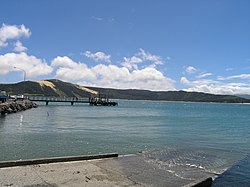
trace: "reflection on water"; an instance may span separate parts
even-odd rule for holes
[[[21,113],[20,118],[20,126],[22,126],[23,122],[23,115]]]

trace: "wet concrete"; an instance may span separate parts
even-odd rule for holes
[[[76,161],[45,164],[40,164],[24,166],[8,167],[0,169],[0,186],[25,187],[39,187],[76,186],[90,186],[125,186],[129,187],[156,186],[158,187],[165,186],[194,186],[202,181],[204,181],[211,176],[211,174],[193,169],[192,172],[192,177],[181,177],[170,171],[159,167],[157,165],[147,161],[144,157],[139,154],[137,155],[132,155],[115,158],[96,159],[92,160]],[[210,186],[208,185],[200,185],[203,186]]]

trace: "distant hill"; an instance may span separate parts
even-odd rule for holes
[[[235,96],[241,97],[246,99],[250,99],[250,95],[246,94],[240,94]]]
[[[179,101],[202,102],[209,102],[232,103],[250,103],[250,100],[236,96],[228,95],[218,95],[203,93],[196,92],[174,91],[151,91],[147,90],[125,89],[127,90],[105,88],[89,87],[79,86],[79,85],[61,81],[60,80],[52,79],[53,80],[33,81],[29,81],[21,82],[13,84],[0,84],[0,90],[5,90],[7,93],[15,95],[16,94],[24,94],[45,96],[68,97],[88,97],[92,95],[96,95],[101,94],[102,96],[106,95],[110,98],[117,99],[144,100],[172,101]]]
[[[70,83],[61,81],[56,79],[51,79],[53,80],[33,81],[29,81],[21,82],[13,84],[0,84],[0,90],[5,90],[7,93],[12,94],[20,94],[33,95],[46,96],[67,97],[88,97],[92,94],[98,94],[96,91],[89,89],[85,87]]]
[[[101,88],[89,87],[89,88],[97,91],[100,93],[104,94],[109,95],[113,98],[123,99],[138,100],[148,100],[169,101],[178,101],[199,102],[210,102],[229,103],[250,103],[250,100],[248,99],[230,95],[217,95],[205,93],[197,92],[175,91],[157,91],[139,90],[131,89],[123,90],[117,89]]]

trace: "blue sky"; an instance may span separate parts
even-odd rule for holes
[[[109,0],[105,1],[99,0],[41,0],[37,1],[27,0],[22,1],[2,0],[0,3],[1,7],[0,16],[0,83],[19,82],[23,80],[23,72],[26,71],[26,80],[32,81],[55,78],[87,86],[97,86],[127,89],[126,88],[158,90],[178,90],[197,91],[221,94],[250,94],[250,0],[161,0],[156,1],[150,0]]]

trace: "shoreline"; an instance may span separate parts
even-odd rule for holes
[[[0,161],[0,168],[4,168],[22,166],[32,165],[41,164],[59,163],[61,162],[70,162],[88,160],[100,159],[109,158],[114,158],[118,157],[118,154],[116,153],[106,153],[106,154],[88,155],[71,156],[59,157],[40,158],[34,159],[16,160],[4,161]]]
[[[132,186],[136,187],[155,186],[182,186],[189,187],[193,186],[200,187],[198,186],[207,187],[212,185],[212,175],[198,170],[193,170],[189,173],[195,176],[191,179],[181,178],[176,175],[175,174],[157,167],[151,163],[145,162],[140,154],[132,155],[119,156],[115,153],[110,154],[85,156],[81,157],[84,160],[79,160],[80,157],[66,157],[56,158],[52,158],[33,160],[33,164],[29,161],[22,161],[24,165],[18,166],[14,165],[19,163],[14,161],[12,166],[0,168],[0,179],[1,177],[0,185],[7,186],[38,186],[47,185],[55,187],[60,186]],[[57,162],[58,158],[62,162]],[[54,160],[55,162],[47,162]],[[24,162],[27,162],[27,166]]]

